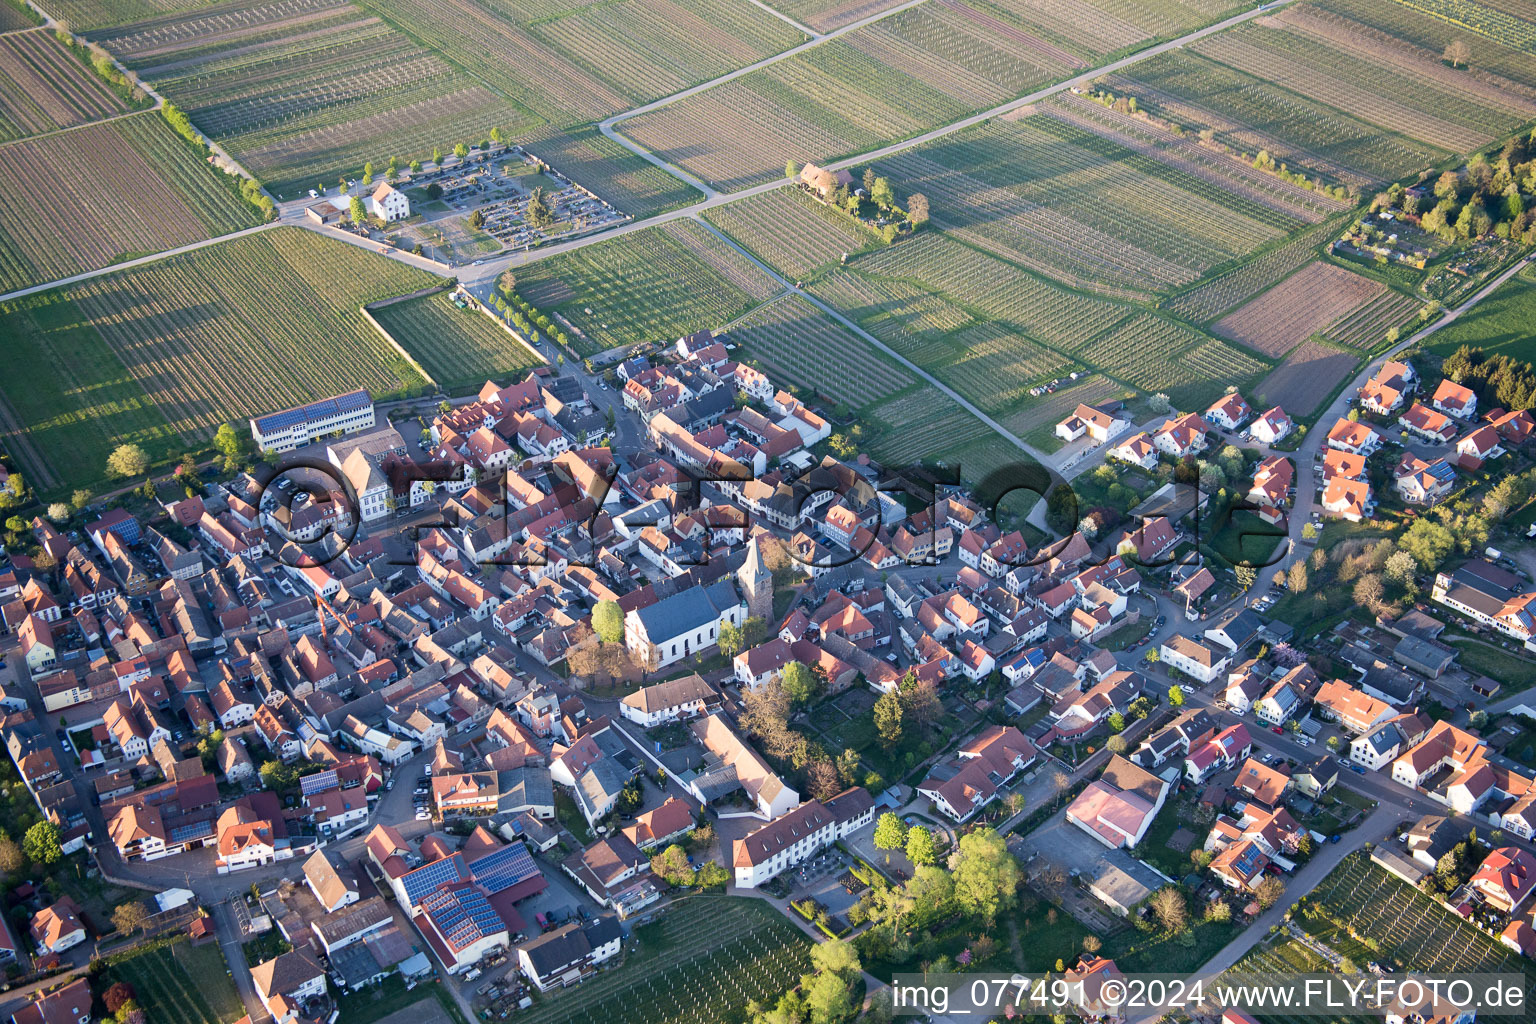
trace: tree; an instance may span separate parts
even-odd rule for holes
[[[1476,709],[1470,713],[1468,723],[1471,729],[1480,731],[1486,727],[1488,720],[1488,716],[1486,711],[1481,709]]]
[[[71,511],[69,504],[62,502],[49,503],[47,510],[48,517],[55,523],[63,523],[69,518]]]
[[[885,693],[874,703],[873,714],[876,729],[882,743],[888,750],[893,748],[900,742],[902,735],[902,706],[899,697],[894,693]]]
[[[121,478],[137,476],[146,472],[150,466],[150,457],[140,445],[128,443],[119,446],[109,455],[106,468],[110,476]]]
[[[957,903],[968,912],[981,917],[990,924],[999,912],[1013,905],[1021,878],[1018,862],[1008,850],[1002,836],[992,829],[981,829],[962,836],[951,860],[951,869]]]
[[[57,826],[48,821],[40,821],[29,828],[25,834],[22,845],[28,859],[40,866],[50,865],[58,861],[63,855],[60,843],[60,832]]]
[[[292,788],[297,782],[297,774],[294,768],[278,760],[267,760],[260,769],[260,775],[265,785],[270,789],[277,792],[282,792]]]
[[[593,628],[600,640],[605,643],[621,643],[624,637],[624,614],[618,603],[611,599],[597,602],[592,614]]]
[[[1126,725],[1124,717],[1122,713],[1114,710],[1108,718],[1108,726],[1112,733],[1119,733],[1123,731]]]
[[[116,1015],[124,1005],[136,999],[136,990],[130,982],[121,981],[112,985],[103,995],[103,1002],[110,1014]]]
[[[483,227],[485,221],[485,217],[482,210],[476,209],[469,215],[468,222],[470,228],[477,230]]]
[[[890,183],[886,178],[881,177],[874,179],[873,188],[869,190],[870,198],[881,210],[886,210],[895,205],[895,195]]]
[[[805,1002],[810,1015],[810,1024],[835,1024],[851,1017],[855,1009],[849,983],[835,973],[821,973],[814,976],[805,990]]]
[[[905,851],[908,858],[915,866],[930,866],[937,863],[936,845],[931,830],[921,825],[911,827],[906,837]]]
[[[1250,590],[1257,580],[1257,570],[1253,565],[1239,564],[1234,567],[1234,573],[1238,584],[1245,591]]]
[[[1404,551],[1397,551],[1387,558],[1384,567],[1384,574],[1386,579],[1403,588],[1409,587],[1414,584],[1418,568],[1417,564],[1412,555]]]
[[[908,217],[914,228],[920,227],[928,222],[930,214],[928,198],[923,194],[917,193],[908,198]]]
[[[691,885],[693,881],[693,873],[686,850],[680,845],[672,844],[651,859],[650,866],[653,873],[674,885],[681,886]]]
[[[1381,576],[1374,573],[1367,573],[1359,578],[1354,586],[1352,595],[1356,604],[1374,613],[1379,611],[1383,607],[1384,587]]]
[[[845,786],[853,786],[858,782],[861,765],[861,759],[858,751],[853,748],[846,748],[835,760],[835,765],[839,778]]]
[[[244,437],[228,423],[224,423],[219,428],[214,437],[214,447],[229,460],[237,459],[243,452],[245,448]]]
[[[1174,885],[1165,885],[1153,893],[1149,900],[1149,905],[1164,930],[1170,933],[1182,933],[1189,925],[1189,914],[1187,900],[1183,891]]]
[[[1082,944],[1085,951],[1091,954],[1096,954],[1102,947],[1102,940],[1096,935],[1090,934],[1083,937]]]
[[[84,489],[76,489],[71,496],[71,505],[75,511],[81,511],[90,503],[92,496],[91,491]]]
[[[903,849],[907,836],[907,827],[894,812],[886,811],[877,821],[873,836],[875,848],[887,851],[886,859],[889,864],[889,851]]]
[[[467,158],[469,151],[468,147],[465,143],[461,142],[455,145],[454,150],[454,155],[462,162]]]
[[[1340,737],[1336,736],[1329,736],[1326,742],[1330,751],[1336,752],[1341,748],[1342,744]]]
[[[1181,707],[1185,702],[1185,697],[1184,692],[1181,686],[1174,684],[1169,687],[1168,694],[1168,702],[1171,707]]]
[[[1292,564],[1287,571],[1286,578],[1289,589],[1296,594],[1304,593],[1307,589],[1309,584],[1308,572],[1304,560],[1298,560]]]
[[[1446,45],[1443,55],[1444,59],[1452,63],[1454,69],[1464,63],[1468,62],[1471,55],[1469,45],[1463,40],[1458,38],[1451,41]]]
[[[817,694],[817,679],[807,665],[797,661],[787,663],[781,673],[781,683],[786,693],[794,704],[802,706],[808,704]]]
[[[1255,898],[1262,909],[1268,909],[1276,904],[1284,894],[1285,888],[1284,882],[1276,876],[1270,875],[1259,882],[1254,889]]]
[[[1106,741],[1106,747],[1111,753],[1118,754],[1124,754],[1129,745],[1125,737],[1121,735],[1112,735]]]
[[[861,970],[861,964],[857,949],[850,943],[835,938],[813,945],[811,949],[811,960],[813,968],[820,973],[828,973],[843,977],[858,974]]]
[[[366,220],[366,211],[362,200],[356,196],[352,196],[349,202],[349,215],[351,222],[355,225],[360,226],[364,224]]]
[[[1456,539],[1446,527],[1423,517],[1418,517],[1397,541],[1399,549],[1408,553],[1424,573],[1435,573],[1442,561],[1455,549]]]
[[[130,901],[118,905],[111,913],[111,919],[114,926],[120,933],[126,936],[131,934],[142,926],[149,917],[148,912],[144,904],[138,901]]]
[[[524,218],[532,227],[541,229],[549,225],[552,220],[552,215],[542,187],[535,187],[530,194],[524,213]]]
[[[13,840],[6,836],[0,838],[0,871],[10,874],[20,870],[24,863],[24,856],[20,846]]]
[[[742,632],[738,626],[730,622],[724,622],[719,629],[717,640],[717,645],[720,653],[729,659],[734,657],[742,650],[743,642]]]

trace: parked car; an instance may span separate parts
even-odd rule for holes
[[[1284,731],[1281,726],[1274,726],[1270,728],[1274,734],[1283,735]]]

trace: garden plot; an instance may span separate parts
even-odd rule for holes
[[[0,143],[100,119],[126,111],[129,105],[45,28],[0,35]]]
[[[0,145],[0,290],[10,290],[57,279],[255,225],[261,220],[257,209],[241,198],[233,179],[210,169],[190,146],[172,131],[158,112],[148,112],[84,126],[73,130]]]
[[[1272,357],[1279,357],[1306,338],[1324,332],[1330,325],[1367,305],[1387,291],[1386,286],[1333,264],[1317,260],[1217,322],[1213,328],[1215,332]]]

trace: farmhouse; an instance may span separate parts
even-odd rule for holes
[[[371,215],[387,223],[407,219],[410,215],[410,207],[409,200],[402,191],[386,182],[378,186],[368,200],[368,210]]]

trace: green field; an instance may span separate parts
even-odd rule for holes
[[[992,120],[879,162],[876,173],[888,177],[900,195],[922,192],[930,201],[934,223],[961,239],[1077,287],[1105,287],[1126,294],[1187,284],[1216,266],[1244,256],[1321,218],[1310,195],[1275,181],[1277,189],[1234,161],[1202,166],[1177,153],[1156,149],[1157,140],[1133,138],[1100,116],[1104,109],[1080,99],[1025,118]]]
[[[171,130],[159,113],[148,112],[0,145],[0,290],[10,290],[53,280],[259,224],[260,212],[240,197],[234,180],[210,169],[195,149]]]
[[[82,124],[129,110],[129,102],[46,29],[33,32],[10,32],[0,37],[0,142]],[[13,9],[0,6],[0,15]]]
[[[731,328],[730,337],[743,347],[745,361],[760,366],[773,381],[797,384],[804,398],[814,406],[843,407],[850,410],[862,408],[910,385],[914,378],[862,339],[825,315],[799,295],[787,295],[755,311]]]
[[[1320,249],[1340,230],[1338,222],[1331,221],[1301,233],[1282,243],[1270,247],[1260,255],[1234,268],[1216,275],[1164,302],[1165,308],[1194,323],[1203,324],[1211,321],[1273,285],[1316,257]]]
[[[1424,347],[1445,357],[1463,345],[1483,348],[1488,355],[1503,354],[1524,361],[1536,361],[1536,335],[1531,330],[1536,317],[1536,268],[1527,267],[1504,284],[1452,324],[1430,336]]]
[[[638,219],[651,216],[694,203],[703,197],[698,190],[608,138],[594,126],[563,131],[537,129],[518,138],[518,144],[573,181],[597,194],[618,209]]]
[[[576,330],[567,332],[579,354],[587,356],[612,348],[643,342],[668,342],[705,328],[715,329],[742,315],[781,290],[774,280],[696,222],[682,220],[624,235],[534,262],[516,270],[517,293],[542,311],[566,319]]]
[[[608,1024],[671,1024],[734,1019],[752,998],[771,1003],[809,967],[809,940],[794,924],[763,901],[721,896],[696,896],[674,903],[657,922],[634,928],[634,942],[620,968],[604,971],[574,987],[544,995],[535,1006],[516,1015],[525,1024],[553,1024],[570,1021],[602,1021]]]
[[[801,279],[813,271],[836,262],[846,253],[855,253],[881,243],[874,231],[847,213],[818,201],[799,188],[788,186],[708,210],[705,219],[751,251],[768,266],[790,278]]]
[[[222,953],[216,943],[197,946],[183,936],[168,943],[158,942],[108,958],[107,983],[126,981],[134,987],[137,999],[151,1019],[168,1024],[229,1024],[243,1016],[245,1012]]]
[[[1329,965],[1322,957],[1299,941],[1282,934],[1268,939],[1245,955],[1227,975],[1245,975],[1249,977],[1264,977],[1299,974],[1320,974],[1329,971]],[[1266,1024],[1373,1024],[1382,1018],[1367,1015],[1335,1016],[1302,1015],[1271,1012],[1254,1014]]]
[[[450,392],[477,387],[492,378],[504,384],[543,362],[529,348],[481,311],[456,307],[449,292],[441,292],[382,306],[371,311],[376,320],[415,358],[439,385]]]
[[[118,443],[137,442],[158,459],[199,447],[219,424],[360,387],[370,388],[376,398],[422,388],[421,377],[362,316],[359,306],[439,283],[433,276],[302,229],[277,228],[0,305],[0,337],[11,365],[51,367],[50,374],[8,375],[0,383],[7,405],[26,431],[16,449],[33,483],[44,491],[99,482],[107,455]]]

